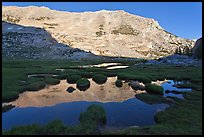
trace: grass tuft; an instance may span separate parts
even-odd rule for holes
[[[159,94],[163,94],[164,92],[164,91],[163,87],[155,84],[149,84],[149,83],[145,85],[145,88],[148,93]]]
[[[85,78],[82,78],[80,79],[76,82],[77,86],[78,89],[84,91],[90,87],[90,81],[89,80]]]
[[[122,87],[122,83],[123,85],[122,80],[116,80],[115,85],[118,87]]]
[[[82,78],[81,75],[71,75],[67,77],[67,82],[71,84],[73,84],[77,82],[77,80],[81,79]]]
[[[102,84],[106,82],[107,80],[107,76],[106,76],[103,74],[95,74],[94,76],[93,74],[92,80],[98,84]]]

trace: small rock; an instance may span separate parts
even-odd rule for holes
[[[139,90],[145,90],[145,86],[141,85],[138,86]]]
[[[145,88],[146,87],[142,85],[137,81],[132,81],[127,85],[130,85],[132,89],[137,90],[144,90]]]

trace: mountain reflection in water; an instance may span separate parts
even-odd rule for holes
[[[2,114],[2,130],[13,128],[11,127],[22,125],[38,124],[43,125],[47,124],[49,122],[57,119],[63,121],[64,124],[69,125],[75,125],[79,124],[79,119],[80,113],[86,111],[87,107],[92,104],[96,104],[101,105],[105,109],[107,121],[105,128],[109,128],[114,127],[120,128],[132,126],[142,126],[153,125],[156,123],[154,119],[154,115],[158,112],[164,110],[169,105],[165,104],[155,104],[151,105],[139,100],[134,97],[130,99],[120,102],[108,102],[104,103],[98,102],[90,102],[84,101],[64,103],[58,104],[53,106],[41,107],[33,107],[19,108],[17,107],[9,111]]]
[[[123,82],[123,87],[119,88],[115,86],[115,81],[118,79],[115,77],[109,77],[106,82],[106,83],[99,85],[95,83],[92,79],[89,79],[91,87],[85,91],[81,91],[76,88],[76,84],[70,84],[65,80],[61,80],[60,84],[56,85],[52,85],[48,86],[45,88],[36,92],[28,91],[30,92],[27,91],[19,95],[19,97],[16,101],[10,102],[17,107],[38,107],[51,106],[62,103],[66,102],[85,101],[107,102],[120,102],[126,100],[135,96],[135,94],[137,94],[142,93],[146,91],[137,91],[137,93],[128,85],[128,83]],[[76,89],[71,93],[67,92],[67,88],[71,86]]]

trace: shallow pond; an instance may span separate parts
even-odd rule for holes
[[[115,86],[115,82],[117,79],[117,77],[109,77],[105,83],[100,85],[89,79],[91,86],[85,91],[81,91],[76,88],[76,84],[70,84],[65,80],[61,80],[60,84],[56,85],[51,85],[41,90],[33,92],[32,91],[26,92],[20,94],[18,99],[14,101],[9,103],[16,106],[16,107],[6,112],[2,113],[2,129],[9,129],[14,126],[20,125],[37,124],[45,124],[53,120],[57,119],[62,120],[65,124],[70,125],[74,125],[79,123],[79,117],[80,113],[85,111],[88,106],[92,104],[98,104],[103,106],[106,112],[107,122],[105,128],[116,128],[134,126],[144,126],[151,125],[155,124],[154,116],[157,112],[165,109],[169,105],[165,104],[155,104],[151,105],[141,101],[135,98],[135,94],[145,93],[146,91],[139,90],[135,91],[128,84],[128,82],[122,81],[124,85],[120,88]],[[163,86],[164,90],[182,90],[186,91],[186,89],[182,89],[174,87],[175,82],[170,80],[163,81],[159,81],[153,82]],[[179,97],[183,94],[165,93],[164,96],[174,96]],[[71,93],[65,90],[71,86],[76,89]]]
[[[113,69],[126,68],[130,66],[113,66],[111,67],[107,67],[107,69]]]
[[[189,81],[179,81],[171,80],[167,80],[167,81],[161,84],[161,85],[164,89],[164,91],[165,91],[163,96],[166,97],[175,97],[179,98],[184,99],[183,94],[181,93],[186,92],[190,92],[193,90],[190,88],[178,88],[173,85],[178,84],[182,84],[189,83]]]
[[[123,87],[119,88],[115,86],[115,81],[118,79],[115,77],[109,77],[106,82],[106,83],[100,85],[95,83],[92,79],[88,79],[90,82],[90,88],[89,88],[85,91],[80,91],[80,90],[76,88],[76,84],[70,84],[65,80],[61,80],[60,84],[47,86],[47,87],[36,92],[28,91],[30,92],[23,92],[16,101],[11,102],[11,105],[12,104],[19,107],[26,107],[33,106],[37,107],[52,106],[60,103],[78,101],[86,101],[107,102],[120,102],[134,97],[136,93],[134,91],[128,84],[123,81]],[[67,88],[71,86],[76,89],[71,93],[67,92]],[[137,91],[138,95],[140,93],[146,92],[144,91]]]
[[[31,74],[26,76],[29,78],[32,77],[49,77],[47,76],[54,77],[58,75],[50,74]]]
[[[94,104],[98,104],[103,106],[106,112],[107,121],[106,126],[106,128],[115,127],[119,128],[121,127],[136,126],[140,126],[151,125],[155,124],[154,117],[154,116],[157,112],[165,109],[168,105],[166,104],[158,104],[150,105],[143,102],[135,98],[134,98],[121,102],[106,102],[108,103],[93,102],[81,101],[77,102],[63,103],[48,107],[29,107],[21,108],[17,107],[12,109],[9,111],[2,114],[2,128],[5,129],[9,129],[14,126],[20,125],[24,125],[36,123],[41,124],[45,124],[53,120],[58,119],[62,120],[65,124],[70,125],[74,125],[79,123],[79,119],[80,113],[86,111],[86,109],[89,105]]]
[[[93,65],[89,65],[75,66],[71,66],[71,68],[76,68],[74,67],[81,68],[88,68],[93,67],[102,68],[111,69],[115,69],[126,68],[130,66],[123,65],[120,63],[103,63],[101,64]],[[60,71],[64,71],[66,69],[59,68],[54,70]]]

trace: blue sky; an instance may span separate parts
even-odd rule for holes
[[[161,26],[166,30],[180,37],[184,38],[193,39],[197,39],[201,37],[202,35],[202,2],[3,2],[2,5],[5,6],[45,6],[50,8],[51,9],[65,11],[73,12],[90,11],[96,11],[104,9],[107,10],[123,10],[132,14],[134,14],[139,15],[144,17],[153,18],[158,21]]]

